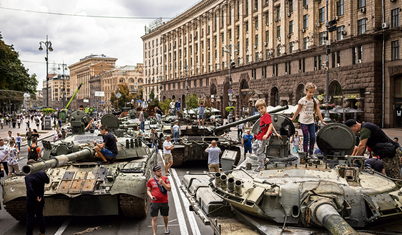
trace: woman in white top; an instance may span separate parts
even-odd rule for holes
[[[303,135],[303,149],[305,153],[309,153],[309,155],[312,155],[314,151],[315,139],[314,113],[316,112],[324,127],[327,124],[323,120],[321,113],[319,109],[317,101],[313,97],[316,89],[315,85],[311,83],[307,83],[305,88],[306,96],[300,99],[298,103],[298,107],[293,117],[292,116],[292,121],[294,121],[299,113],[300,113],[299,121]],[[308,143],[310,139],[310,144]],[[309,145],[309,150],[308,148]]]
[[[6,155],[5,156],[2,160],[3,162],[6,158],[9,170],[8,176],[11,176],[14,168],[15,173],[17,173],[19,172],[18,161],[20,159],[19,155],[19,151],[15,143],[15,139],[13,138],[11,138],[9,143],[10,144],[5,147],[5,151]]]

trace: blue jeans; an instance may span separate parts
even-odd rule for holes
[[[21,142],[16,142],[19,152],[20,150]]]
[[[143,132],[145,128],[145,122],[143,122],[145,121],[141,122],[140,127],[140,128]]]
[[[312,155],[314,151],[315,139],[315,124],[313,123],[311,124],[300,124],[303,135],[303,148],[304,152],[308,153],[308,146],[309,148],[309,154]],[[309,141],[310,139],[310,143],[309,145]]]
[[[155,147],[156,152],[158,155],[158,143],[152,143],[151,148],[154,148]]]
[[[178,131],[174,131],[174,142],[178,142],[178,138],[179,132]]]
[[[117,156],[114,154],[109,150],[105,148],[103,148],[102,147],[101,152],[105,157],[114,158]]]

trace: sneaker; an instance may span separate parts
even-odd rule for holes
[[[266,165],[269,161],[268,157],[266,160],[265,158],[264,165]]]
[[[109,162],[111,164],[113,164],[115,162],[116,158],[112,158]]]

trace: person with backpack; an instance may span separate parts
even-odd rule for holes
[[[41,154],[41,149],[37,144],[37,139],[33,139],[32,141],[32,145],[28,147],[28,160],[32,159],[32,160],[36,161],[40,158],[42,157]]]

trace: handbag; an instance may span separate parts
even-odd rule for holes
[[[164,187],[163,185],[159,185],[159,184],[155,177],[153,177],[161,192],[161,193],[166,194],[167,192],[167,191]]]

